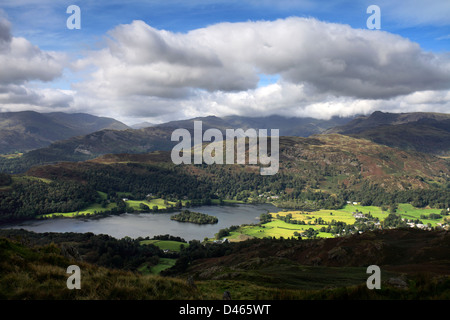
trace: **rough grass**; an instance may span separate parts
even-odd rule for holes
[[[220,300],[224,291],[229,291],[233,300],[314,299],[318,300],[331,299],[337,300],[344,299],[450,299],[450,280],[449,276],[434,277],[425,274],[409,275],[405,279],[408,288],[397,288],[388,282],[391,275],[382,272],[382,290],[369,290],[364,282],[368,276],[364,267],[346,267],[330,268],[298,265],[281,258],[274,257],[247,259],[235,261],[233,265],[210,265],[208,270],[201,266],[198,270],[203,274],[203,278],[197,274],[192,287],[186,280],[188,275],[180,275],[180,278],[166,277],[150,274],[142,274],[99,267],[79,261],[74,261],[62,256],[58,247],[53,244],[41,247],[29,247],[17,242],[0,238],[0,299],[39,300],[164,300]],[[81,289],[69,290],[66,285],[68,275],[65,270],[72,264],[78,265],[81,270]]]
[[[0,239],[0,299],[38,300],[47,299],[111,300],[120,299],[155,299],[160,300],[183,299],[206,299],[211,298],[200,291],[194,290],[182,279],[162,277],[149,274],[145,275],[130,272],[99,267],[78,261],[72,261],[62,256],[58,247],[54,244],[43,247],[29,248],[5,239]],[[65,272],[70,264],[77,264],[81,270],[81,290],[71,290],[67,288],[66,281],[70,275]]]
[[[171,267],[175,265],[176,261],[176,259],[168,258],[160,258],[158,264],[154,266],[143,265],[139,270],[142,274],[152,274],[156,275],[160,274],[160,272]]]

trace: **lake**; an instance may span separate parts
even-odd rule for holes
[[[219,219],[217,224],[198,225],[196,224],[179,222],[170,220],[171,216],[180,212],[166,213],[129,213],[99,218],[61,218],[41,220],[33,220],[14,225],[4,226],[2,228],[6,228],[23,229],[36,232],[73,232],[82,233],[91,232],[95,234],[106,234],[114,237],[120,239],[126,236],[133,238],[161,235],[168,234],[181,237],[187,241],[194,240],[202,240],[206,237],[211,238],[221,229],[236,225],[258,223],[260,214],[268,211],[276,213],[282,210],[270,204],[240,204],[233,206],[202,206],[189,208],[189,210],[216,216]]]

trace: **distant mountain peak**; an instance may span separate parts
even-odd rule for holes
[[[396,113],[392,113],[377,111],[370,115],[359,117],[342,126],[339,126],[328,130],[324,133],[337,133],[370,140],[380,144],[394,147],[439,155],[450,155],[450,114],[426,112]]]
[[[0,154],[28,151],[48,146],[52,142],[90,133],[103,129],[110,129],[121,130],[130,128],[123,123],[112,118],[95,116],[85,113],[69,113],[59,112],[41,113],[34,111],[20,111],[18,112],[8,112],[0,113],[0,141],[1,139],[0,150]]]

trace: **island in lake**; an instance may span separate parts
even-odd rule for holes
[[[171,216],[171,220],[173,220],[181,222],[188,222],[198,224],[214,224],[218,222],[218,218],[217,217],[202,213],[190,211],[188,210],[182,210],[181,213]]]

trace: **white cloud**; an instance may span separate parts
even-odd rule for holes
[[[11,25],[9,21],[0,17],[0,111],[7,111],[31,110],[42,111],[49,111],[57,109],[68,109],[73,99],[73,94],[67,91],[56,89],[44,89],[35,87],[34,82],[49,82],[55,80],[63,74],[64,66],[67,62],[65,54],[43,51],[23,37],[14,37],[11,33]]]
[[[45,89],[37,88],[31,88],[24,85],[9,84],[7,85],[0,85],[0,112],[13,111],[18,111],[31,110],[43,112],[58,111],[70,111],[73,105],[74,91],[66,90],[43,88]]]
[[[84,112],[115,117],[122,121],[136,122],[143,120],[158,122],[213,114],[219,116],[231,115],[260,116],[275,114],[289,116],[307,116],[326,118],[336,115],[366,114],[377,110],[402,112],[413,111],[427,111],[448,112],[450,96],[450,59],[448,55],[425,52],[417,44],[399,36],[381,31],[354,29],[347,25],[323,22],[313,19],[294,17],[280,20],[233,23],[221,23],[185,33],[178,33],[156,29],[141,21],[119,26],[110,31],[102,49],[86,52],[83,58],[73,62],[71,67],[80,77],[87,75],[82,81],[72,84],[72,90],[43,89],[32,82],[50,82],[62,76],[68,61],[64,54],[42,50],[25,39],[11,36],[11,26],[7,20],[0,20],[0,107],[1,111],[22,110]],[[259,86],[261,74],[274,77],[277,82]]]
[[[119,26],[110,31],[108,41],[103,49],[91,52],[73,65],[80,69],[90,67],[95,69],[87,80],[76,85],[78,100],[101,109],[103,103],[119,115],[131,117],[138,116],[155,121],[213,114],[267,115],[272,114],[326,117],[369,112],[384,108],[392,109],[395,103],[400,110],[408,105],[419,108],[415,100],[420,92],[442,93],[450,88],[450,60],[448,56],[423,51],[418,44],[399,36],[382,31],[354,29],[346,25],[322,22],[315,19],[293,17],[281,20],[234,23],[221,23],[185,33],[177,33],[156,29],[141,21]],[[258,88],[259,74],[279,76],[278,82]],[[436,105],[434,93],[420,104],[421,108]]]
[[[0,84],[8,84],[12,83],[17,84],[23,83],[32,80],[49,81],[53,80],[61,75],[63,70],[65,55],[52,52],[46,52],[41,50],[22,37],[12,37],[10,30],[10,23],[4,19],[0,19],[0,63],[1,67],[0,78]]]

